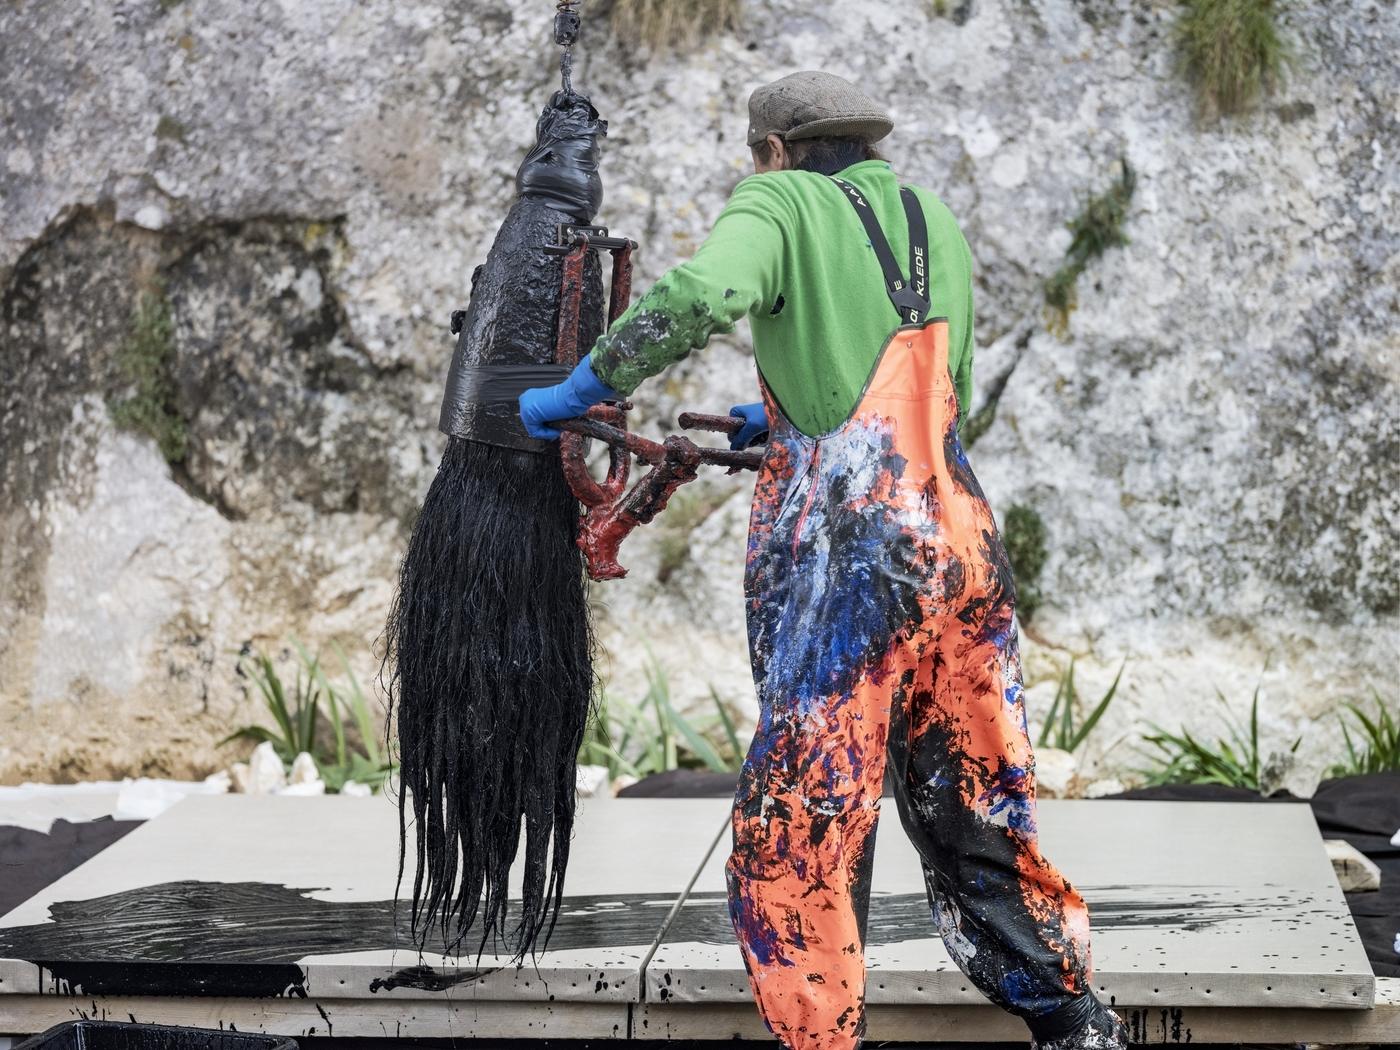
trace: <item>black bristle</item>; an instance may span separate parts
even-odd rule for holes
[[[435,928],[455,951],[472,935],[476,953],[511,954],[517,961],[543,948],[560,906],[574,813],[576,764],[592,691],[592,640],[581,555],[574,541],[579,509],[563,478],[557,451],[539,455],[451,437],[423,507],[400,570],[399,587],[388,622],[385,678],[393,727],[396,722],[402,791],[399,878],[403,880],[408,843],[407,810],[417,830],[411,925],[421,949]],[[508,915],[508,880],[524,831],[523,891],[513,923]]]

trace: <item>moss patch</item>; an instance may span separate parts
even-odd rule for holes
[[[998,406],[996,400],[990,400],[982,408],[970,414],[963,425],[960,434],[961,443],[965,450],[970,449],[987,431],[995,420]]]
[[[1262,94],[1276,89],[1293,59],[1293,49],[1281,32],[1278,22],[1283,0],[1184,0],[1174,31],[1180,68],[1196,90],[1202,116],[1233,115],[1251,108]]]
[[[176,389],[172,374],[175,357],[174,332],[169,304],[162,287],[158,286],[142,295],[133,316],[130,333],[116,355],[117,366],[131,392],[128,397],[108,402],[112,419],[121,428],[146,434],[155,440],[166,461],[173,465],[184,461],[187,450],[187,426],[176,406]]]
[[[1006,514],[1001,535],[1011,564],[1016,587],[1017,611],[1021,620],[1029,621],[1041,603],[1040,577],[1047,558],[1046,531],[1042,518],[1035,509],[1023,504],[1013,504]]]
[[[1123,229],[1136,184],[1136,174],[1126,159],[1121,159],[1119,179],[1106,190],[1087,199],[1079,214],[1066,225],[1073,235],[1063,264],[1044,284],[1045,303],[1051,329],[1062,336],[1067,330],[1070,315],[1077,303],[1077,281],[1091,261],[1101,256],[1110,248],[1128,245],[1129,240]]]
[[[157,123],[155,134],[158,139],[185,142],[187,130],[184,124],[177,119],[168,115],[161,115]]]
[[[664,585],[690,558],[690,542],[693,532],[716,511],[724,499],[717,493],[687,488],[679,491],[672,496],[657,523],[660,529],[657,580]]]

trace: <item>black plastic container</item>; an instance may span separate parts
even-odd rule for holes
[[[57,1025],[15,1046],[11,1050],[297,1050],[296,1040],[287,1037],[225,1030],[110,1021],[78,1020]]]

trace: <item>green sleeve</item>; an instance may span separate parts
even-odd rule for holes
[[[621,394],[630,395],[640,383],[705,345],[713,334],[732,331],[739,318],[760,306],[767,307],[776,299],[786,229],[791,229],[792,209],[778,180],[758,175],[741,180],[704,244],[692,259],[669,270],[600,337],[590,353],[595,375]]]
[[[965,239],[962,239],[962,249],[967,261],[966,322],[962,336],[958,367],[954,376],[954,384],[959,407],[959,419],[958,426],[960,433],[972,410],[973,384],[973,361],[975,349],[974,326],[974,308],[972,278],[972,262],[970,250]]]

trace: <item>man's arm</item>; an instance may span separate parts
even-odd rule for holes
[[[731,332],[737,320],[756,306],[771,304],[776,297],[786,228],[790,228],[791,212],[779,178],[754,175],[740,182],[704,244],[692,259],[669,270],[601,336],[590,353],[596,377],[623,396],[632,393],[639,384],[704,345],[714,333]]]

